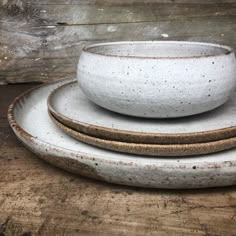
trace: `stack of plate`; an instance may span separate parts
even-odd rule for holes
[[[9,122],[19,139],[31,150],[50,163],[75,173],[110,182],[121,184],[146,187],[167,188],[195,188],[221,186],[226,186],[236,184],[236,149],[236,114],[236,95],[234,91],[235,79],[232,75],[235,70],[234,55],[229,48],[217,45],[208,44],[175,42],[163,43],[153,43],[144,43],[114,43],[91,46],[85,49],[81,57],[78,70],[78,82],[65,80],[44,85],[23,94],[15,100],[9,109]],[[188,60],[187,65],[192,74],[195,66],[200,65],[199,59],[203,61],[205,67],[197,68],[196,73],[204,75],[202,81],[207,80],[207,85],[203,84],[203,91],[193,91],[197,84],[201,85],[198,76],[193,76],[187,86],[184,82],[188,73],[181,77],[175,67],[176,78],[173,74],[168,78],[172,70],[165,69],[170,62],[174,65],[179,63],[174,60],[180,52],[184,53],[186,49],[174,50],[176,55],[167,58],[165,53],[167,49],[173,53],[173,48],[176,44],[180,47],[187,48],[191,55],[198,53],[195,57],[181,56],[181,60]],[[135,81],[139,87],[144,75],[146,84],[141,85],[140,90],[136,87],[130,88],[138,91],[139,96],[134,92],[127,92],[134,75],[140,75]],[[109,62],[113,65],[112,69],[99,67],[108,59],[103,55],[104,50],[110,55]],[[150,73],[150,66],[158,68],[158,84],[154,85],[151,78],[157,71]],[[122,68],[114,68],[113,60],[125,60],[129,58],[134,62],[126,61]],[[222,74],[212,72],[206,61],[210,60],[214,70],[220,67]],[[161,57],[153,57],[152,53],[157,46],[163,49],[158,52]],[[184,88],[191,93],[179,96],[175,89],[184,93]],[[153,60],[154,64],[149,61],[144,66],[140,58]],[[142,71],[126,69],[136,67],[146,70],[142,77]],[[179,65],[187,66],[182,61],[178,66],[178,70],[184,71]],[[119,89],[120,84],[124,83],[123,78],[129,81]],[[135,51],[138,55],[132,56],[134,44],[136,46]],[[203,95],[207,86],[207,99]],[[143,52],[148,53],[148,57],[142,57]],[[113,48],[118,46],[120,54]],[[128,56],[123,56],[125,52],[129,52]],[[158,60],[166,64],[161,66]],[[153,88],[145,87],[149,83]],[[165,75],[163,68],[169,72]],[[170,87],[170,78],[173,86]],[[96,65],[100,68],[99,73]],[[159,78],[160,73],[163,80]]]

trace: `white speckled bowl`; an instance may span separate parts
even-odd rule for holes
[[[112,111],[133,116],[141,117],[158,118],[181,117],[200,113],[211,110],[223,104],[229,99],[236,84],[236,62],[233,50],[229,47],[214,44],[194,42],[164,41],[162,42],[121,42],[97,44],[85,47],[82,52],[78,66],[78,79],[81,87],[88,99],[101,106]]]

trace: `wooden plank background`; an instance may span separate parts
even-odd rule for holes
[[[145,1],[137,0],[34,0],[0,0],[0,84],[21,82],[59,80],[64,78],[75,77],[76,73],[76,67],[81,49],[85,45],[97,42],[132,40],[175,40],[204,41],[225,44],[236,48],[236,0],[196,0],[156,1],[152,0]]]

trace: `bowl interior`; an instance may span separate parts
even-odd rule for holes
[[[168,42],[124,42],[108,43],[93,45],[85,48],[85,51],[97,54],[112,56],[133,57],[146,58],[186,58],[211,56],[222,55],[230,53],[231,49],[225,46],[218,45],[214,44],[203,43],[193,42],[185,42],[172,41]]]

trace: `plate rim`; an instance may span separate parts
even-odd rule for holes
[[[158,156],[165,158],[174,157],[183,158],[186,156],[194,156],[199,155],[210,154],[231,149],[236,147],[236,137],[210,142],[201,143],[185,144],[151,144],[133,143],[129,143],[111,140],[107,140],[87,135],[80,132],[72,129],[66,126],[59,121],[48,111],[49,116],[56,126],[62,130],[67,134],[72,137],[78,140],[87,144],[92,145],[99,148],[107,149],[113,151],[117,151],[123,153],[128,153],[142,156],[147,154],[147,158],[150,156],[158,158]],[[214,151],[208,151],[212,149]],[[175,154],[178,153],[178,155]]]
[[[104,139],[109,139],[112,134],[113,140],[134,143],[159,144],[182,144],[201,143],[206,142],[223,140],[224,139],[236,137],[236,126],[234,126],[212,130],[207,131],[203,131],[183,133],[151,133],[134,131],[130,131],[112,128],[91,124],[84,122],[79,121],[68,117],[62,114],[55,109],[52,102],[53,98],[59,90],[64,88],[72,84],[75,85],[79,81],[70,81],[62,85],[53,90],[49,95],[47,101],[48,108],[51,113],[62,123],[67,126],[80,132],[88,134],[88,135]]]

